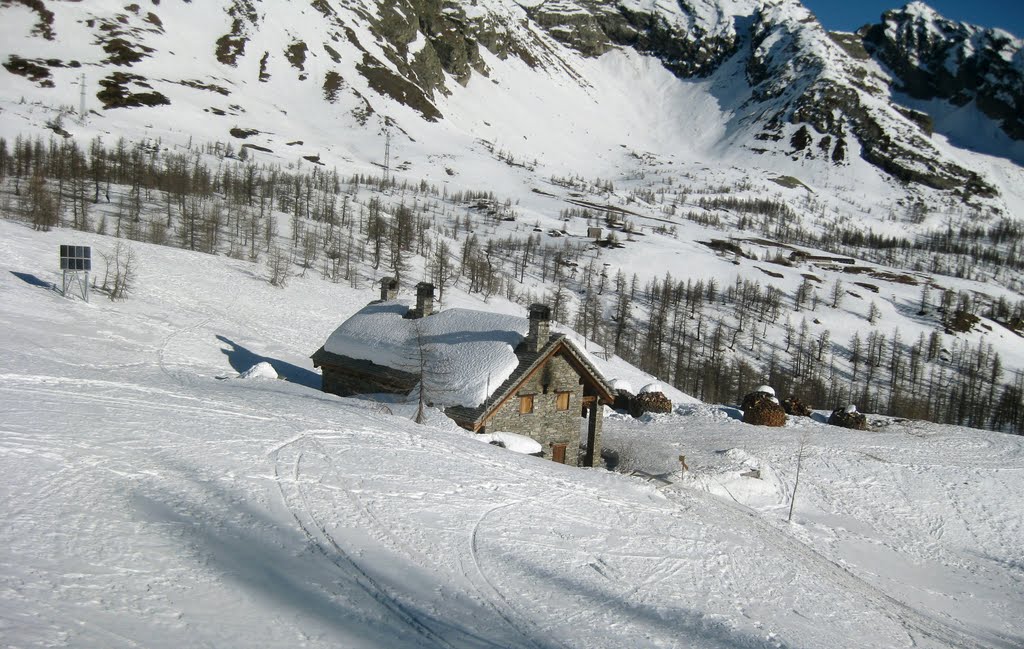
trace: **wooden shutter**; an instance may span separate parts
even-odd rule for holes
[[[520,414],[530,414],[534,411],[533,395],[521,395],[520,398]]]
[[[570,392],[558,392],[556,395],[556,406],[557,410],[561,411],[565,411],[569,409],[570,400],[571,394]]]

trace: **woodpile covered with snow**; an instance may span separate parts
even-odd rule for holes
[[[779,427],[784,426],[786,422],[786,412],[775,397],[774,390],[768,386],[760,386],[753,392],[747,394],[742,401],[743,421],[748,424],[764,426]]]
[[[858,412],[855,405],[851,404],[845,408],[837,409],[833,411],[828,420],[829,424],[855,430],[867,430],[867,424],[866,416]]]
[[[812,413],[811,407],[801,401],[801,400],[794,396],[791,396],[784,400],[783,400],[781,404],[787,415],[796,416],[810,417]]]
[[[672,402],[663,393],[657,392],[651,392],[638,395],[631,400],[630,409],[631,414],[635,417],[639,417],[646,413],[670,413],[672,410]]]
[[[671,413],[673,405],[670,399],[664,394],[663,389],[660,384],[654,383],[643,387],[638,395],[634,396],[629,402],[629,406],[630,414],[635,417],[639,417],[647,413]]]

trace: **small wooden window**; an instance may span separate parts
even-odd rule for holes
[[[556,409],[560,411],[565,411],[569,409],[570,400],[571,392],[558,392],[556,395]]]
[[[520,405],[519,410],[520,414],[529,414],[533,413],[534,409],[534,395],[521,395],[520,398]]]

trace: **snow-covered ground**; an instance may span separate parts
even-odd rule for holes
[[[668,474],[669,486],[603,470],[574,469],[477,442],[463,432],[412,424],[411,408],[342,399],[321,393],[307,356],[373,294],[313,279],[294,278],[289,290],[274,289],[246,262],[135,243],[141,271],[135,294],[126,302],[70,300],[52,291],[59,243],[92,244],[96,256],[114,247],[113,239],[64,231],[40,233],[0,220],[0,513],[0,635],[5,646],[146,647],[217,646],[260,647],[1017,647],[1024,644],[1024,557],[1020,495],[1024,486],[1024,437],[887,419],[867,432],[845,431],[804,419],[778,430],[745,426],[729,408],[687,404],[671,415],[636,420],[615,414],[606,421],[605,438],[634,469]],[[785,523],[800,444],[805,451],[793,523]],[[691,471],[679,476],[679,455],[685,454]],[[453,303],[472,306],[470,298],[453,293]],[[247,377],[238,376],[261,362],[270,363]]]

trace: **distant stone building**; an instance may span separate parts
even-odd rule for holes
[[[323,369],[323,391],[344,396],[383,393],[408,395],[419,387],[422,378],[429,403],[440,408],[461,427],[477,433],[510,432],[528,436],[543,445],[543,457],[570,465],[597,466],[600,462],[603,405],[613,403],[614,393],[585,351],[563,335],[550,333],[550,308],[543,304],[531,305],[528,319],[467,309],[450,309],[433,314],[433,285],[417,284],[417,302],[414,308],[395,300],[394,285],[384,280],[380,300],[367,305],[339,327],[312,356],[314,366]]]

